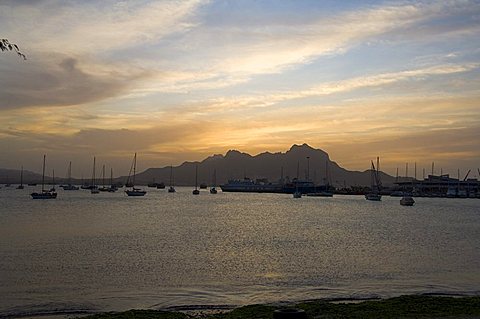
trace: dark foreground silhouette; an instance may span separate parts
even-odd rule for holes
[[[305,311],[308,318],[443,318],[480,318],[480,296],[455,298],[451,297],[416,296],[403,296],[382,300],[375,300],[356,303],[346,303],[330,302],[321,300],[299,303],[291,306]],[[105,313],[86,317],[90,319],[123,319],[132,318],[151,319],[155,318],[164,319],[197,318],[228,319],[248,319],[252,318],[261,319],[271,319],[275,310],[282,307],[271,305],[251,305],[238,308],[228,312],[212,314],[205,313],[193,314],[187,314],[179,312],[170,312],[151,310],[133,310],[117,313]]]

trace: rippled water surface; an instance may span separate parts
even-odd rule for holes
[[[369,202],[359,196],[336,196],[332,198],[311,198],[293,199],[291,195],[224,193],[213,195],[203,190],[199,196],[193,196],[190,188],[179,188],[175,195],[162,190],[150,189],[144,198],[128,198],[122,192],[93,195],[86,191],[60,191],[57,200],[31,200],[28,194],[34,189],[16,190],[12,187],[0,190],[0,315],[50,312],[123,310],[133,308],[161,308],[186,305],[238,305],[265,302],[300,300],[315,298],[353,298],[384,297],[414,293],[480,294],[480,200],[417,198],[415,207],[401,207],[398,198],[385,197],[381,202]]]

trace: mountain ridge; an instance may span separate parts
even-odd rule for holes
[[[370,186],[370,170],[360,171],[349,171],[330,159],[328,153],[321,149],[314,148],[305,143],[300,145],[294,144],[286,151],[273,153],[268,151],[253,155],[233,149],[228,150],[225,154],[214,154],[199,161],[186,161],[173,168],[174,176],[174,184],[178,186],[194,185],[195,177],[195,168],[198,164],[198,182],[210,185],[213,179],[213,172],[216,171],[217,186],[231,179],[242,179],[246,177],[254,179],[267,179],[272,182],[276,182],[282,177],[292,179],[297,177],[301,179],[309,178],[317,184],[324,184],[327,179],[334,187],[365,186]],[[145,185],[154,182],[162,182],[168,185],[170,178],[170,166],[148,168],[136,175],[136,183]],[[1,184],[6,182],[4,177],[8,176],[8,182],[14,184],[20,182],[20,170],[0,169]],[[41,175],[24,169],[24,183],[41,182]],[[380,171],[381,179],[384,185],[391,185],[396,178]],[[120,176],[113,179],[115,183],[125,183],[127,176]],[[57,185],[67,181],[63,178],[56,178]],[[77,184],[81,183],[81,179],[72,179],[73,183]],[[51,183],[52,177],[46,176],[45,180]]]

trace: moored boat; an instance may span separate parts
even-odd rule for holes
[[[67,185],[60,186],[63,188],[63,189],[68,191],[73,190],[79,190],[79,187],[72,184],[71,181],[71,166],[72,162],[70,160],[69,164],[68,173],[68,181]]]
[[[23,180],[23,165],[21,168],[21,181],[19,186],[17,186],[17,189],[24,189]]]
[[[132,196],[136,197],[143,196],[147,193],[145,190],[138,188],[137,188],[133,185],[135,185],[136,165],[136,161],[137,155],[135,152],[133,163],[133,175],[131,184],[132,189],[128,190],[125,190],[125,192],[128,196]],[[129,182],[131,170],[130,171],[126,185],[130,184]]]
[[[31,193],[32,200],[33,199],[53,199],[57,198],[57,194],[54,189],[54,188],[49,190],[45,190],[44,186],[45,168],[46,156],[45,154],[43,160],[42,179],[42,188],[41,192],[37,192]]]
[[[94,156],[93,166],[92,181],[90,189],[92,195],[93,194],[99,194],[98,186],[96,185],[95,176],[95,167],[96,159]]]
[[[377,166],[376,168],[372,160],[371,165],[371,190],[369,193],[365,194],[365,198],[366,200],[375,201],[381,201],[382,194],[381,196],[380,192],[381,184],[380,180],[379,171],[379,159],[377,156]]]
[[[199,195],[200,193],[200,192],[197,187],[198,177],[198,165],[196,165],[195,168],[195,188],[192,192],[193,195]]]
[[[168,193],[175,193],[176,191],[173,185],[173,165],[171,165],[170,170],[170,185],[168,189]]]
[[[405,195],[404,195],[400,201],[400,204],[403,206],[413,206],[415,202],[415,201],[412,196],[411,196],[408,194]]]
[[[216,183],[216,169],[214,169],[213,177],[212,186],[210,189],[210,193],[213,194],[217,194]]]

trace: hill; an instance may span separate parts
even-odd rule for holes
[[[195,166],[198,165],[198,183],[212,184],[214,170],[216,170],[217,184],[225,183],[230,179],[240,179],[247,177],[252,179],[265,178],[271,181],[278,181],[282,175],[291,179],[297,176],[297,166],[299,178],[305,179],[309,174],[309,178],[319,184],[323,184],[328,171],[330,183],[337,187],[357,185],[362,186],[370,186],[370,170],[362,171],[350,171],[343,168],[329,158],[328,154],[323,150],[313,148],[306,144],[301,145],[293,145],[288,151],[275,153],[265,152],[254,156],[235,150],[228,151],[225,155],[217,154],[209,157],[200,162],[185,162],[179,166],[173,168],[175,185],[193,185],[195,181]],[[161,168],[150,168],[138,174],[135,179],[142,184],[150,183],[154,180],[158,182],[163,182],[168,185],[170,173],[170,166]],[[381,172],[381,177],[383,184],[388,185],[393,183],[394,177]]]

